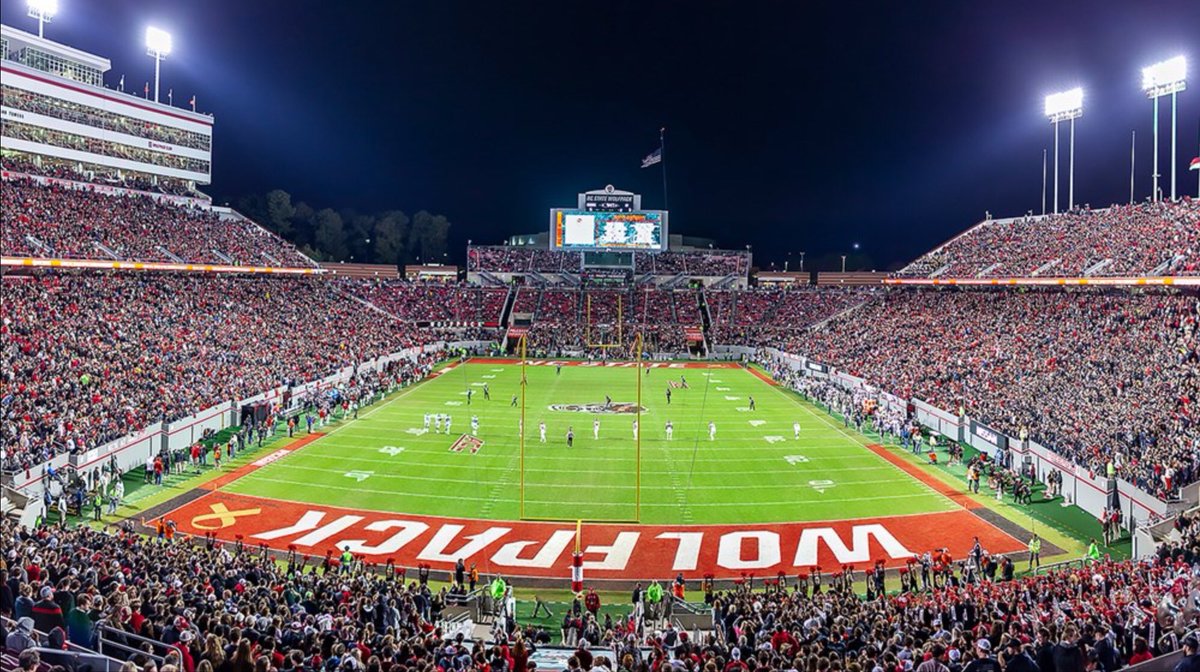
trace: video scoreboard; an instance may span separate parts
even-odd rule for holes
[[[641,195],[617,189],[610,184],[601,189],[579,193],[576,208],[555,208],[550,211],[550,245],[552,249],[603,251],[607,250],[646,251],[662,251],[667,249],[667,211],[642,210]]]
[[[591,211],[558,208],[551,211],[551,225],[550,240],[552,248],[571,250],[604,249],[619,249],[660,251],[666,249],[667,237],[667,213],[662,211],[622,212]]]

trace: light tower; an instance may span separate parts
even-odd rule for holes
[[[145,37],[147,54],[155,59],[155,69],[154,84],[155,102],[159,102],[159,81],[161,61],[172,51],[172,37],[170,33],[154,27],[147,27]]]
[[[1069,201],[1068,210],[1073,209],[1073,182],[1074,136],[1075,120],[1082,115],[1083,90],[1079,86],[1070,90],[1045,96],[1045,113],[1054,127],[1054,141],[1055,145],[1054,160],[1054,206],[1053,211],[1056,215],[1059,211],[1058,184],[1059,147],[1058,130],[1059,122],[1070,120],[1069,180]]]
[[[1186,89],[1186,73],[1187,65],[1185,56],[1178,56],[1142,69],[1142,88],[1153,101],[1154,124],[1153,129],[1153,185],[1152,200],[1159,201],[1158,176],[1158,99],[1165,95],[1171,95],[1171,200],[1176,200],[1176,105],[1177,93]]]
[[[39,38],[44,38],[44,24],[51,22],[51,19],[57,14],[58,8],[58,4],[57,0],[27,0],[27,4],[28,16],[38,20],[38,34]]]

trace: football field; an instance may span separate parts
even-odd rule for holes
[[[848,520],[954,511],[961,507],[870,449],[840,422],[750,370],[729,364],[660,365],[640,374],[636,366],[557,366],[544,362],[525,367],[527,384],[522,396],[522,365],[512,360],[470,360],[364,411],[359,419],[325,430],[328,434],[221,487],[222,492],[353,509],[472,519],[621,521],[665,525],[732,524]],[[425,426],[425,414],[450,416],[450,431]],[[633,432],[640,380],[641,408],[638,443]],[[567,431],[574,431],[573,446],[567,447]],[[526,445],[521,450],[522,413]]]

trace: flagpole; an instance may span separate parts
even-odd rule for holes
[[[665,149],[665,127],[660,127],[660,151],[663,186],[664,206],[663,210],[669,210],[669,205],[667,187],[666,158]]]

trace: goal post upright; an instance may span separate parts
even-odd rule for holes
[[[519,448],[520,456],[520,502],[519,506],[521,519],[525,519],[525,444],[526,394],[527,380],[526,376],[528,335],[523,333],[518,344],[518,353],[521,361],[520,384],[521,403],[520,416]]]
[[[641,420],[642,410],[642,380],[643,376],[642,365],[643,344],[641,332],[635,332],[634,341],[636,365],[635,369],[637,378],[636,407],[636,414],[638,425],[635,450],[635,520],[640,521],[640,497],[641,453],[641,438],[643,431]]]

